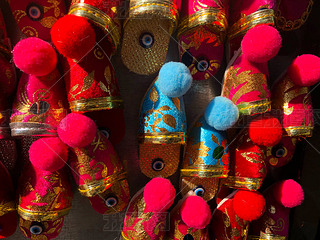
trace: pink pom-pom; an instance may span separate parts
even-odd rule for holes
[[[52,41],[60,53],[66,57],[78,60],[80,60],[87,54],[91,51],[95,44],[95,32],[91,25],[86,18],[73,15],[66,15],[59,19],[53,26],[51,30],[51,35]]]
[[[61,121],[58,127],[57,131],[60,138],[64,143],[73,148],[79,148],[84,147],[90,144],[94,139],[96,135],[97,131],[97,126],[93,120],[81,114],[74,113],[70,113]]]
[[[263,215],[266,206],[266,202],[264,198],[261,193],[251,191],[239,190],[235,195],[233,201],[233,207],[236,214],[242,219],[247,221],[251,221],[255,220],[259,218]]]
[[[248,60],[252,62],[261,63],[268,61],[277,55],[282,43],[282,39],[278,31],[273,27],[266,25],[261,25],[253,28],[248,31],[242,39],[241,46],[243,53]]]
[[[185,200],[182,205],[180,211],[181,217],[183,221],[187,226],[191,228],[202,229],[206,227],[209,223],[211,218],[211,211],[209,206],[204,199],[198,196],[190,196],[185,199]]]
[[[273,190],[273,193],[276,200],[285,207],[290,208],[296,207],[302,203],[304,199],[304,193],[302,188],[300,184],[295,181],[291,179],[287,180],[285,180],[279,183],[277,183]]]
[[[64,166],[68,159],[68,147],[57,137],[50,137],[46,138],[41,138],[32,143],[29,150],[29,159],[33,166],[42,170],[47,171],[54,172],[60,169]]]
[[[311,86],[319,82],[320,78],[320,58],[314,55],[309,54],[305,54],[298,57],[293,61],[288,70],[288,73],[291,80],[296,84],[300,86]]]
[[[53,71],[56,67],[57,61],[57,55],[55,51],[52,46],[48,43],[38,38],[34,37],[30,37],[22,40],[17,43],[13,50],[13,59],[16,66],[22,71],[29,74],[37,76],[44,76],[48,74]]]
[[[156,212],[163,212],[169,209],[173,203],[175,198],[176,192],[174,187],[168,179],[162,178],[158,177],[160,178],[155,178],[148,182],[145,187],[144,189],[144,193],[143,194],[146,205],[149,211]]]
[[[280,142],[282,135],[283,130],[281,124],[277,118],[270,116],[264,116],[260,117],[260,116],[251,121],[249,125],[249,131],[248,129],[249,136],[253,143],[263,146],[273,146]]]

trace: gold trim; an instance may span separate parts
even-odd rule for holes
[[[264,113],[270,111],[271,107],[271,102],[269,98],[267,99],[265,99],[251,102],[239,104],[237,106],[239,110],[239,113],[245,115],[250,115],[258,113]]]
[[[194,166],[188,168],[180,169],[181,175],[181,177],[195,177],[214,178],[224,178],[228,177],[228,174],[229,170],[224,168],[223,166],[205,165],[192,165]]]
[[[112,183],[121,181],[126,179],[126,174],[128,174],[124,171],[110,175],[104,179],[103,179],[85,184],[86,185],[80,185],[78,189],[80,193],[84,196],[89,197],[93,197],[99,194],[104,192]]]
[[[102,28],[106,33],[106,34],[110,34],[113,44],[116,50],[120,42],[121,35],[121,31],[120,27],[116,24],[114,20],[112,19],[105,13],[99,9],[95,7],[85,3],[76,3],[71,6],[68,14],[84,17],[92,21],[98,26]]]
[[[11,132],[11,136],[15,137],[22,136],[26,136],[45,135],[57,136],[56,128],[51,126],[51,125],[43,123],[38,123],[18,122],[13,122],[11,123],[10,124]]]
[[[313,4],[314,3],[313,0],[310,0],[306,10],[301,16],[301,18],[297,19],[293,20],[295,21],[285,19],[285,17],[281,16],[281,12],[279,8],[281,1],[279,0],[278,3],[277,10],[275,14],[276,25],[277,29],[284,31],[290,31],[295,30],[301,27],[307,20],[312,10]]]
[[[123,231],[121,231],[122,238],[124,238],[124,240],[131,240],[125,236]]]
[[[232,176],[228,176],[227,178],[222,180],[222,184],[229,187],[234,188],[247,189],[251,190],[255,190],[255,191],[259,189],[262,183],[263,179],[261,178],[252,178],[242,177]]]
[[[125,29],[125,27],[128,21],[132,19],[139,19],[147,17],[146,15],[155,16],[155,15],[165,19],[168,18],[171,22],[171,28],[169,29],[169,33],[170,35],[174,32],[177,27],[178,23],[179,15],[178,9],[175,3],[171,0],[131,0],[130,3],[129,15],[127,19],[125,21],[123,25]]]
[[[247,240],[260,240],[260,236],[252,235],[248,235],[248,236]]]
[[[286,132],[287,135],[291,137],[296,137],[300,136],[305,137],[311,137],[314,127],[308,126],[297,126],[293,127],[288,127],[284,128]]]
[[[53,221],[68,214],[71,208],[71,207],[62,210],[54,211],[48,211],[46,212],[36,211],[24,209],[22,207],[18,206],[18,210],[17,208],[18,213],[23,219],[31,221]]]
[[[144,143],[163,144],[185,144],[186,142],[186,134],[183,132],[175,132],[171,133],[146,133],[142,135],[139,136],[139,142],[140,144]]]
[[[247,16],[241,18],[235,23],[231,26],[228,32],[228,38],[229,40],[243,35],[250,29],[258,25],[263,24],[275,25],[274,13],[273,9],[261,9]]]
[[[260,236],[250,235],[248,236],[248,240],[287,240],[287,237],[283,236],[275,235],[276,234],[271,234],[260,232]]]
[[[200,25],[206,25],[212,32],[218,36],[219,36],[220,42],[223,42],[226,35],[228,24],[226,16],[224,12],[216,8],[210,7],[208,8],[202,9],[187,17],[183,19],[178,28],[178,30],[177,34],[178,38],[184,33],[187,31],[192,29]],[[215,22],[219,22],[220,26],[217,24],[212,24]]]
[[[5,215],[11,212],[16,211],[16,205],[14,201],[10,201],[8,202],[1,202],[0,205],[0,217]]]
[[[103,97],[99,98],[95,98],[85,99],[75,100],[71,102],[70,103],[70,108],[72,112],[84,112],[93,111],[106,110],[116,108],[122,108],[123,106],[123,100],[119,97]]]

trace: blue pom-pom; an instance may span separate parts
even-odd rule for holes
[[[229,128],[235,124],[239,117],[239,111],[236,105],[230,100],[224,97],[218,96],[220,97],[215,97],[209,104],[206,109],[205,112],[204,116],[207,123],[212,127],[213,127],[218,130],[223,131],[227,130]]]
[[[188,68],[183,63],[177,62],[169,62],[165,64],[164,64],[160,70],[158,78],[158,82],[159,86],[160,89],[163,94],[169,97],[178,97],[182,96],[188,91],[191,86],[192,82],[192,77]]]

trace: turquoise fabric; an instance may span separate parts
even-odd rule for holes
[[[229,160],[228,153],[228,148],[227,143],[226,132],[217,130],[207,124],[204,117],[201,117],[195,124],[188,135],[188,143],[186,152],[186,156],[188,159],[190,165],[194,165],[194,162],[200,157],[205,165],[221,165],[223,166],[228,165]],[[223,157],[225,163],[222,162]]]
[[[157,80],[151,87],[148,91],[142,103],[140,115],[140,125],[139,132],[140,134],[147,133],[163,133],[186,132],[187,126],[186,122],[185,109],[182,97],[174,98],[169,97],[161,93],[158,84]]]

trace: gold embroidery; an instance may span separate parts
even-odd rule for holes
[[[172,101],[175,106],[178,110],[179,111],[181,111],[181,108],[180,99],[176,97],[177,98],[172,98]]]
[[[1,202],[0,205],[0,216],[2,216],[13,211],[16,211],[16,205],[14,201],[9,201],[11,202]]]
[[[264,88],[267,84],[267,80],[265,75],[262,73],[251,73],[251,71],[250,70],[239,73],[240,67],[236,68],[235,69],[232,65],[227,71],[227,73],[225,77],[225,83],[223,87],[222,94],[224,96],[228,97],[231,90],[233,90],[241,85],[242,85],[238,91],[233,95],[231,100],[236,104],[240,104],[238,102],[239,98],[243,96],[245,94],[252,91],[258,91],[260,92],[259,97],[263,99],[267,97],[267,93],[265,89]]]
[[[313,0],[309,0],[309,2],[305,12],[303,12],[303,13],[299,19],[295,19],[294,21],[290,20],[288,20],[284,17],[281,14],[281,12],[279,6],[281,4],[281,0],[278,0],[277,3],[278,3],[277,10],[275,14],[276,18],[276,23],[277,29],[284,31],[290,31],[295,30],[299,28],[305,23],[309,16],[311,12],[313,4]]]
[[[137,239],[143,239],[150,240],[150,238],[146,231],[145,231],[143,222],[147,222],[148,221],[152,218],[153,214],[153,212],[145,212],[145,202],[143,197],[143,193],[141,193],[134,201],[129,204],[134,206],[132,212],[128,220],[127,218],[125,222],[125,227],[128,228],[132,227],[131,228],[134,230],[129,229],[124,233],[123,231],[122,234],[126,239],[134,240]]]
[[[267,85],[267,81],[266,76],[262,73],[251,73],[250,69],[249,71],[244,71],[238,74],[240,67],[236,68],[235,69],[232,65],[227,71],[225,76],[224,83],[222,91],[222,95],[230,99],[238,106],[239,110],[242,114],[250,114],[254,111],[254,113],[262,113],[267,111],[270,109],[271,103],[269,98],[267,98],[267,93],[265,89]],[[252,91],[258,91],[260,100],[249,102],[239,101],[240,98]],[[234,90],[239,87],[232,97],[230,97],[230,92]]]
[[[104,54],[103,53],[99,48],[95,48],[94,50],[94,54],[97,59],[102,60],[104,58]]]
[[[113,184],[115,184],[126,179],[126,172],[122,170],[123,171],[118,172],[114,172],[112,175],[108,176],[107,175],[104,179],[87,182],[83,185],[80,185],[78,189],[80,193],[84,196],[89,197],[93,197],[97,195],[105,192]],[[117,194],[121,193],[120,185],[117,185]]]
[[[303,107],[305,111],[308,111],[307,108],[310,104],[311,100],[310,95],[308,95],[309,90],[308,87],[301,87],[294,84],[290,79],[287,74],[273,89],[272,96],[272,108],[282,110],[286,117],[293,118],[289,116],[294,112],[294,104],[291,104],[292,100],[299,97],[305,95],[303,99]],[[288,126],[284,128],[286,135],[291,136],[312,136],[313,127],[312,120],[307,125],[306,121],[307,114],[304,119],[300,124],[293,122],[292,126]],[[290,104],[293,106],[289,107],[289,105]]]
[[[62,185],[62,176],[60,172],[55,172],[48,175],[43,176],[43,179],[48,182],[52,184],[52,189],[47,189],[46,195],[40,195],[33,187],[30,182],[26,182],[24,188],[26,193],[35,192],[36,199],[32,200],[30,205],[26,206],[26,208],[22,208],[20,205],[22,200],[20,195],[19,201],[18,212],[20,216],[27,220],[34,221],[53,221],[65,215],[69,212],[71,204],[72,198],[71,196],[65,196],[65,192],[68,190]],[[65,208],[61,210],[61,201],[62,196],[65,201]]]
[[[42,26],[47,28],[51,29],[54,24],[57,20],[58,19],[52,16],[48,16],[48,17],[43,18],[39,21]]]
[[[21,31],[23,33],[27,36],[30,37],[36,37],[38,38],[39,36],[38,31],[34,28],[30,26],[26,26],[22,28]]]
[[[208,156],[208,153],[211,149],[205,145],[205,142],[203,141],[195,143],[194,144],[194,140],[191,136],[188,141],[186,154],[185,159],[191,159],[193,164],[199,165],[203,165],[203,159],[200,157],[204,157]],[[189,161],[185,160],[184,162],[184,164],[186,168],[189,164],[190,166]]]
[[[263,154],[262,154],[258,152],[245,152],[241,153],[241,156],[245,158],[248,161],[255,164],[263,164],[264,162],[264,158]]]
[[[19,23],[21,19],[27,15],[25,11],[21,10],[17,10],[13,12],[13,15],[17,23]]]

